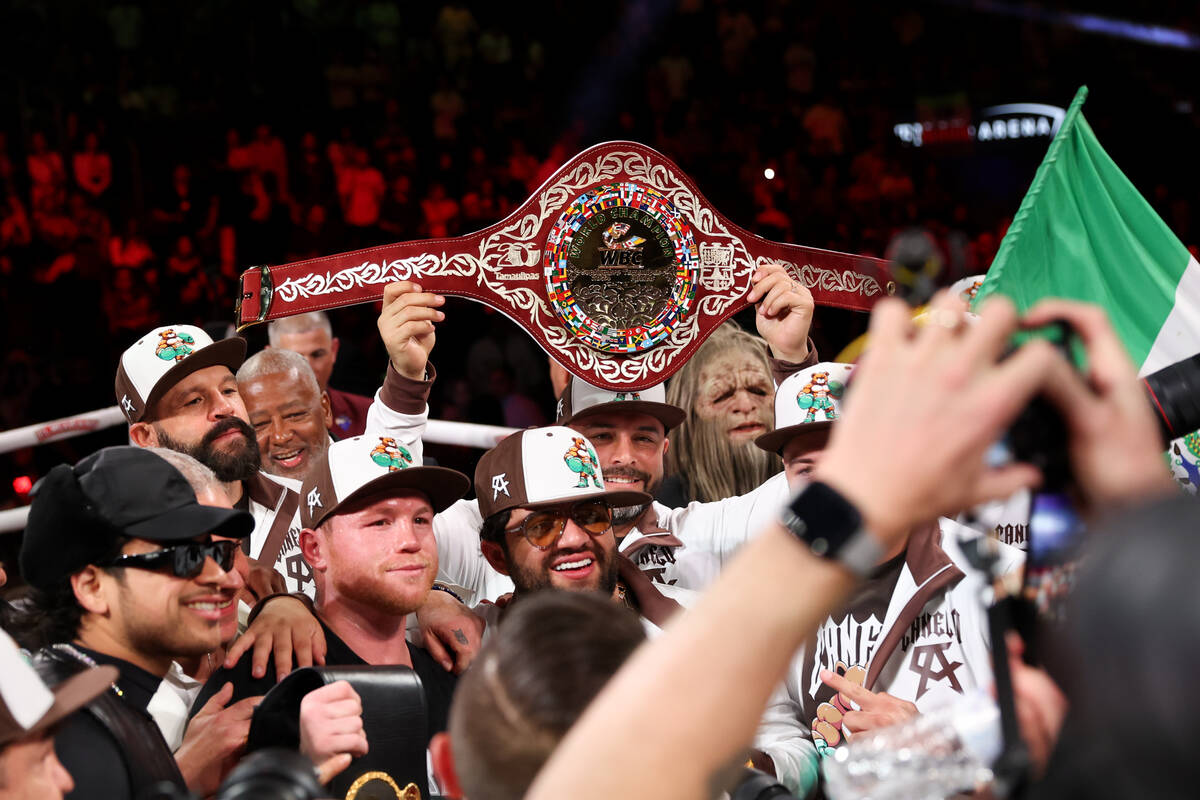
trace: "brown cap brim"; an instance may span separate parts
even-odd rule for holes
[[[570,427],[576,422],[599,413],[629,413],[646,414],[660,421],[664,426],[665,431],[669,431],[683,422],[686,416],[684,410],[669,404],[638,400],[628,400],[603,403],[588,407],[558,421],[554,424]]]
[[[25,737],[43,732],[105,692],[119,677],[118,670],[114,666],[105,665],[88,669],[69,678],[53,688],[54,702],[43,717],[24,733]],[[0,747],[23,736],[16,736],[0,742]]]
[[[806,434],[827,431],[835,422],[826,420],[787,426],[762,434],[754,440],[758,447],[771,453],[780,453],[784,446],[792,439]]]
[[[230,337],[201,348],[179,362],[158,379],[144,403],[144,408],[128,421],[135,422],[144,419],[148,410],[154,407],[158,400],[185,377],[196,371],[212,366],[225,365],[235,374],[245,360],[247,348],[246,340],[239,337]],[[118,400],[126,393],[135,391],[131,383],[123,386],[124,370],[119,368],[116,385],[116,393]]]
[[[571,495],[542,501],[521,503],[513,502],[502,504],[492,510],[490,516],[503,511],[515,508],[532,509],[539,509],[597,499],[603,499],[611,506],[615,508],[646,505],[654,500],[650,494],[644,492],[617,490],[598,490],[592,493]]]
[[[466,494],[471,484],[470,479],[464,474],[449,468],[433,466],[419,466],[395,471],[370,480],[322,513],[313,516],[306,527],[315,528],[340,509],[375,496],[403,491],[420,491],[428,497],[435,514],[443,511]]]

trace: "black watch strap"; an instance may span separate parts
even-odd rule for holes
[[[807,544],[815,555],[838,563],[860,577],[869,574],[883,555],[883,549],[876,538],[864,528],[862,518],[855,506],[832,487],[819,481],[813,481],[796,493],[784,508],[781,521],[798,539]]]

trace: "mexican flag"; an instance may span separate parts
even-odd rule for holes
[[[1142,376],[1200,352],[1200,265],[1104,151],[1081,111],[1088,89],[1082,86],[1070,106],[976,296],[975,305],[994,292],[1007,295],[1022,312],[1044,297],[1055,296],[1087,301],[1104,307]]]
[[[976,306],[992,293],[1007,295],[1022,312],[1044,297],[1055,296],[1087,301],[1104,307],[1142,377],[1200,352],[1200,265],[1105,152],[1080,110],[1088,93],[1084,86],[1077,93],[972,303]],[[1171,443],[1165,456],[1176,479],[1194,493],[1200,486],[1200,433],[1192,433]]]

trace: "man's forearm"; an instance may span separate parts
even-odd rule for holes
[[[794,652],[856,584],[855,578],[844,568],[815,556],[779,524],[751,541],[694,608],[677,618],[658,640],[639,649],[568,734],[527,796],[531,800],[566,797],[601,800],[621,795],[634,785],[642,795],[664,798],[703,797],[714,770],[740,757],[752,739],[772,688],[782,680]],[[611,731],[638,730],[636,739],[611,735]],[[721,720],[721,731],[713,731],[712,720]],[[640,757],[630,758],[630,748],[640,751]],[[623,765],[619,771],[609,768],[614,762]]]

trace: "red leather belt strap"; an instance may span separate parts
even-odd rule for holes
[[[525,328],[545,350],[573,374],[611,390],[639,390],[664,380],[676,371],[719,324],[748,305],[745,296],[756,268],[769,262],[784,263],[793,277],[811,290],[816,304],[864,311],[893,290],[886,262],[878,259],[764,240],[729,221],[714,209],[678,167],[656,151],[634,142],[609,142],[589,148],[566,163],[516,211],[491,227],[465,236],[397,243],[276,266],[253,267],[243,272],[236,312],[238,328],[302,313],[381,300],[387,283],[414,279],[427,291],[470,298],[500,311]],[[684,256],[677,262],[675,309],[659,314],[663,324],[649,331],[626,329],[616,352],[591,344],[572,325],[595,331],[597,326],[580,314],[569,286],[554,283],[555,272],[567,252],[565,245],[587,219],[600,214],[604,224],[635,215],[663,232],[658,240]],[[636,249],[648,237],[631,237],[604,250]],[[620,223],[611,225],[605,236],[620,235]],[[623,216],[612,209],[626,205],[633,210]],[[598,325],[601,342],[612,329]]]

